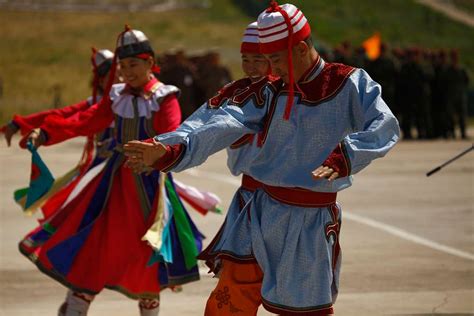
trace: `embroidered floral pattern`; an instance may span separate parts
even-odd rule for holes
[[[224,305],[228,305],[230,301],[230,297],[231,297],[229,293],[229,289],[226,285],[223,290],[218,290],[216,295],[216,299],[219,303],[218,304],[218,308],[221,309]]]
[[[231,301],[231,296],[229,292],[229,289],[226,285],[222,290],[218,290],[215,296],[218,302],[217,306],[220,310],[221,309],[225,306],[223,305],[228,305],[230,313],[234,314],[235,313],[239,313],[244,311],[240,309],[233,305]]]

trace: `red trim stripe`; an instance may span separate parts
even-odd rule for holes
[[[264,38],[269,37],[286,32],[288,31],[288,28],[285,28],[285,29],[272,33],[265,35],[259,35],[259,38]],[[297,21],[296,23],[292,24],[293,29],[304,17],[304,15],[301,15],[301,16]]]
[[[269,54],[288,49],[288,37],[285,37],[278,40],[266,43],[260,42],[260,48],[262,54]],[[299,42],[305,40],[311,33],[310,25],[306,22],[302,29],[296,32],[293,36],[293,44],[297,44]]]
[[[284,21],[275,25],[270,26],[265,28],[259,28],[257,29],[261,32],[274,28],[278,27],[287,23]],[[300,11],[298,8],[295,13],[290,19],[291,21]],[[304,16],[303,13],[302,16]]]
[[[274,199],[282,203],[302,207],[315,207],[332,206],[336,201],[337,193],[323,192],[316,192],[300,188],[290,188],[273,186],[265,184],[247,175],[243,175],[241,187],[250,191],[254,191],[259,188],[261,188],[270,196]]]

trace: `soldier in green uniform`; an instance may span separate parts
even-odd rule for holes
[[[467,72],[459,63],[459,55],[458,51],[453,49],[450,53],[450,64],[447,70],[447,76],[449,79],[445,87],[447,95],[447,103],[448,113],[450,114],[451,120],[455,121],[459,127],[460,135],[462,139],[467,139],[466,130],[467,102],[467,94],[469,79]],[[451,132],[455,136],[454,128],[453,124]]]
[[[393,58],[388,54],[387,49],[387,45],[384,43],[382,43],[380,49],[380,56],[376,59],[369,62],[366,69],[371,77],[382,86],[382,96],[385,101],[395,115],[400,121],[400,110],[399,106],[395,100],[395,95],[396,79],[398,75],[398,71],[397,66]]]
[[[449,82],[450,79],[447,70],[448,69],[447,56],[445,50],[440,50],[439,52],[435,53],[432,62],[434,72],[434,76],[431,85],[432,96],[431,101],[433,125],[433,135],[436,139],[437,137],[447,138],[450,136],[449,131],[452,124],[448,111],[447,106],[446,86]]]
[[[415,123],[418,139],[425,139],[430,137],[431,131],[431,122],[429,98],[430,89],[429,82],[430,74],[420,58],[420,50],[417,48],[413,48],[408,51],[407,62],[402,65],[399,78],[400,82],[399,87],[401,95],[401,103],[402,118],[401,127],[403,132],[404,138],[409,139],[413,138],[411,132],[411,128]]]

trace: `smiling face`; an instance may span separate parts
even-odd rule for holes
[[[312,48],[304,41],[301,41],[293,47],[292,50],[293,70],[295,82],[299,82],[298,81],[312,63],[317,57],[316,51]],[[288,50],[283,50],[273,53],[264,55],[270,63],[271,68],[273,74],[279,76],[285,83],[289,83]]]
[[[269,54],[265,54],[266,59],[269,61],[272,71],[273,74],[280,77],[286,83],[290,82],[289,81],[288,63],[287,58],[287,50],[283,50],[285,51],[280,51],[275,53]]]
[[[122,78],[124,82],[134,88],[139,88],[144,86],[149,80],[152,73],[151,70],[154,63],[153,59],[154,58],[150,57],[146,60],[141,59],[133,57],[126,57],[128,58],[121,59],[119,63],[120,67],[120,73]]]
[[[241,55],[242,65],[242,69],[245,74],[253,81],[255,81],[267,75],[269,70],[269,63],[262,54],[250,53],[244,53]]]

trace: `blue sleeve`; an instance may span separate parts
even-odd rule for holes
[[[217,111],[208,107],[206,102],[184,121],[180,125],[175,131],[167,133],[161,134],[159,138],[160,142],[167,145],[171,145],[183,143],[187,135],[197,129],[204,125]]]
[[[155,137],[156,140],[167,145],[183,144],[185,147],[185,151],[180,160],[170,171],[178,172],[204,163],[210,155],[228,147],[238,139],[247,134],[255,134],[262,130],[263,126],[263,122],[266,112],[266,100],[264,106],[256,106],[252,98],[242,104],[236,105],[228,101],[218,108],[209,108],[204,105],[179,127],[177,131]]]
[[[388,151],[394,146],[399,139],[400,135],[399,125],[397,120],[381,97],[382,93],[380,85],[371,79],[369,75],[363,70],[358,70],[350,79],[353,86],[351,107],[353,124],[357,131],[346,136],[343,142],[345,154],[350,163],[350,173],[354,174],[360,171],[368,165],[373,160],[385,156]]]

